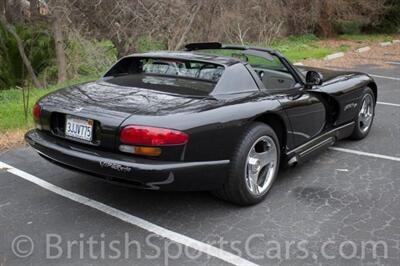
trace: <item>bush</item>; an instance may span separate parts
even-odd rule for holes
[[[396,1],[397,2],[393,1],[393,3],[391,7],[387,9],[379,24],[376,29],[378,31],[384,33],[399,33],[400,31],[400,3]]]
[[[136,42],[136,51],[141,53],[142,52],[152,51],[159,50],[164,50],[167,48],[165,43],[161,41],[158,41],[149,36],[141,36],[143,37],[139,37]]]
[[[82,76],[99,76],[113,64],[116,60],[116,50],[112,42],[108,40],[88,40],[76,31],[67,32],[66,42],[67,44],[65,49],[68,62],[68,73],[70,78],[78,78]]]
[[[339,20],[334,23],[334,29],[337,34],[360,34],[362,30],[362,28],[367,24],[363,21],[359,20]]]
[[[54,41],[44,25],[27,26],[17,25],[15,28],[16,32],[24,43],[24,49],[37,75],[39,75],[48,68],[54,65],[54,59],[55,55],[54,48]],[[21,86],[25,86],[30,77],[21,59],[14,37],[5,30],[0,27],[0,89],[7,89],[11,87]]]

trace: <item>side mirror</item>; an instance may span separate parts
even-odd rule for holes
[[[322,85],[323,81],[323,76],[320,72],[314,71],[308,71],[306,74],[306,84],[311,87],[315,85]]]

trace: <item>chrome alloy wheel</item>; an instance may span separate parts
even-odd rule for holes
[[[277,147],[274,141],[271,137],[267,136],[262,136],[253,144],[248,154],[247,159],[245,170],[246,184],[250,192],[257,196],[261,195],[271,187],[275,174],[277,170],[278,160],[278,154]]]
[[[366,94],[363,100],[361,109],[360,110],[358,116],[358,124],[359,130],[363,133],[367,132],[369,129],[371,125],[374,113],[374,105],[372,96],[370,94]]]

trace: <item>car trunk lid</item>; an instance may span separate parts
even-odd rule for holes
[[[207,96],[191,96],[179,94],[173,94],[165,92],[135,87],[126,87],[120,86],[103,81],[98,81],[72,87],[54,92],[43,98],[40,102],[42,106],[42,114],[41,121],[43,128],[60,137],[64,137],[66,116],[71,116],[83,119],[90,119],[94,121],[93,141],[87,144],[98,146],[111,149],[115,149],[115,140],[119,133],[119,127],[124,121],[133,115],[148,116],[161,116],[166,115],[210,108],[216,101],[211,99]]]

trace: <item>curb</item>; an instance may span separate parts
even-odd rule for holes
[[[359,53],[363,53],[368,51],[372,49],[368,46],[367,47],[363,47],[355,50],[355,52]]]
[[[341,52],[337,53],[328,55],[323,59],[325,60],[331,60],[342,57],[345,55],[343,52]]]
[[[386,64],[396,65],[400,65],[400,62],[394,62],[390,61],[385,63],[388,63]]]
[[[393,40],[393,42],[392,40],[393,44],[400,43],[400,40]]]
[[[383,42],[379,44],[381,45],[379,46],[382,46],[383,47],[392,45],[392,42]]]
[[[299,66],[303,66],[305,65],[301,62],[296,62],[294,63],[292,64],[294,65]]]

